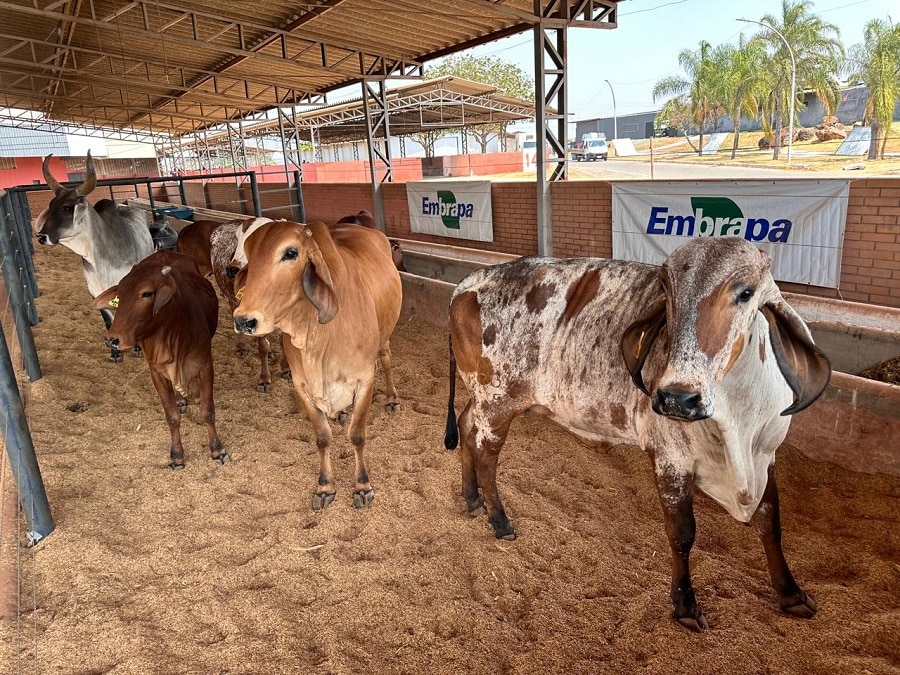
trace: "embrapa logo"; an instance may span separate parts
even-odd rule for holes
[[[691,237],[732,236],[740,236],[750,241],[766,241],[786,244],[789,238],[793,223],[788,219],[777,219],[770,223],[768,219],[746,217],[736,203],[730,199],[722,197],[691,197],[692,215],[669,214],[667,207],[656,206],[652,207],[646,231],[650,235],[670,235]]]
[[[446,190],[439,190],[435,192],[439,201],[431,201],[428,196],[422,196],[422,215],[439,215],[444,226],[449,229],[460,229],[460,218],[472,218],[474,213],[474,204],[458,203],[453,192]]]

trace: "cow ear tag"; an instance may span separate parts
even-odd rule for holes
[[[235,296],[238,301],[240,301],[241,300],[244,293],[244,287],[242,287],[236,291]]]
[[[117,295],[108,302],[108,306],[110,307],[117,308],[119,305],[119,299],[118,295]]]
[[[311,237],[312,235],[312,231],[308,228],[306,228],[304,232],[307,237]]]

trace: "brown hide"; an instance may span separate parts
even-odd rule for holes
[[[212,234],[222,223],[210,220],[200,220],[189,224],[178,233],[177,246],[177,252],[190,256],[197,264],[202,275],[207,277],[212,271],[210,244],[210,239]]]

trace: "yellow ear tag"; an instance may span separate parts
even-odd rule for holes
[[[110,307],[117,308],[119,305],[119,298],[120,297],[116,296],[108,302],[108,306]]]
[[[241,300],[244,293],[244,287],[240,287],[235,294],[236,299],[239,301]]]
[[[642,331],[640,335],[639,339],[635,347],[634,354],[634,358],[639,358],[641,352],[642,346],[646,333],[645,331]]]

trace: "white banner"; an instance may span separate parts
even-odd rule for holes
[[[478,181],[432,181],[407,183],[407,191],[411,230],[415,233],[422,233],[462,239],[493,242],[491,188],[490,181]]]
[[[773,261],[772,273],[775,280],[838,288],[849,192],[849,180],[779,180],[775,181],[660,182],[617,182],[612,184],[613,258],[661,264],[669,254],[689,237],[710,236],[741,236],[767,252]]]

